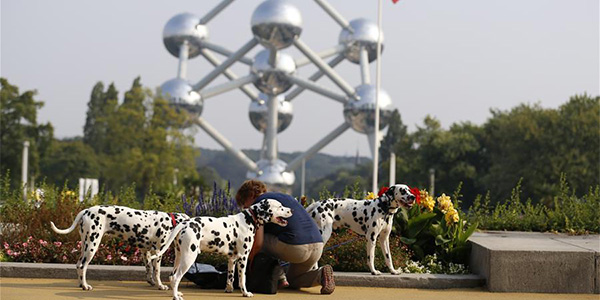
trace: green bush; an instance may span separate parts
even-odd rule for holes
[[[366,250],[366,239],[357,235],[350,230],[343,230],[339,232],[334,232],[325,246],[319,265],[330,264],[336,271],[359,272],[370,272],[368,265]],[[407,247],[402,243],[398,237],[390,237],[390,247],[393,263],[396,269],[406,266],[411,254]],[[375,268],[385,273],[389,271],[385,263],[384,257],[379,246],[376,246]]]
[[[600,233],[600,185],[589,189],[588,193],[581,197],[577,197],[573,190],[569,187],[565,176],[562,175],[560,182],[558,195],[555,196],[551,205],[545,205],[541,203],[533,204],[531,198],[523,202],[521,198],[521,185],[520,181],[513,190],[510,198],[491,206],[489,193],[484,197],[478,196],[469,210],[467,216],[471,222],[478,222],[480,229],[491,230],[536,231],[545,231],[562,232],[574,234]]]
[[[477,223],[468,222],[459,207],[461,195],[460,196],[460,184],[452,198],[443,194],[435,199],[425,191],[414,190],[413,193],[419,193],[417,204],[409,209],[402,209],[395,215],[394,233],[400,236],[400,240],[407,245],[414,253],[414,257],[420,260],[424,260],[429,256],[434,256],[444,263],[468,264],[471,247],[468,239],[477,227]]]

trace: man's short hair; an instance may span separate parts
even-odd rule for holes
[[[240,208],[243,207],[243,201],[250,197],[255,198],[267,192],[267,188],[265,184],[258,180],[251,179],[243,182],[237,192],[235,197],[237,204]]]

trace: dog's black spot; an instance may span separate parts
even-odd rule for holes
[[[190,246],[191,251],[195,251],[196,250],[196,246],[197,245],[193,244]]]

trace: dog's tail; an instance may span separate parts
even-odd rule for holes
[[[75,229],[83,215],[87,210],[81,210],[77,215],[75,219],[70,227],[66,229],[58,229],[53,222],[50,222],[51,227],[54,232],[61,234],[67,234],[71,232]]]
[[[160,257],[166,252],[170,245],[179,233],[187,224],[187,222],[182,222],[177,225],[172,231],[170,235],[165,243],[163,243],[161,247],[160,252],[151,256],[150,259],[151,261]]]

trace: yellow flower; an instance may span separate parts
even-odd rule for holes
[[[369,192],[368,191],[366,198],[368,200],[372,200],[376,198],[377,197],[373,194],[375,193]]]
[[[439,207],[442,212],[447,213],[449,210],[454,209],[453,206],[453,204],[449,196],[446,196],[444,192],[440,197],[437,198],[438,204]]]
[[[451,225],[452,223],[456,223],[459,221],[459,217],[458,213],[456,209],[452,207],[452,208],[449,209],[445,216],[445,219],[448,225]]]
[[[420,196],[421,200],[420,201],[420,205],[425,208],[429,211],[432,211],[435,205],[435,201],[432,196],[430,196],[426,190],[421,190],[420,192]]]

